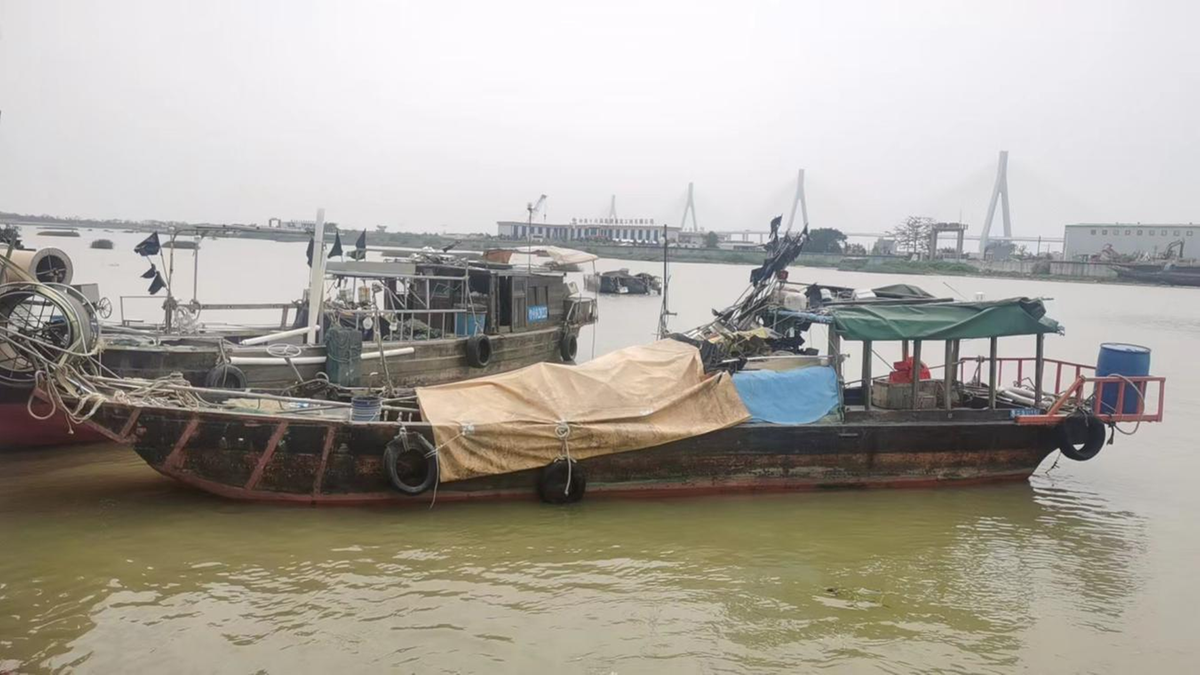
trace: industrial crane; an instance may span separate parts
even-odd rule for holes
[[[531,247],[532,243],[532,224],[535,213],[542,212],[547,198],[546,194],[541,194],[535,204],[531,202],[527,204],[528,218],[526,232],[527,246]],[[532,255],[527,255],[527,265],[531,267]]]

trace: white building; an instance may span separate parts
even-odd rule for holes
[[[515,221],[498,221],[498,236],[507,239],[544,241],[601,240],[651,244],[661,242],[665,230],[668,241],[677,241],[680,228],[655,224],[654,219],[592,218],[594,219],[572,219],[570,223],[557,224],[535,222],[531,225],[525,222]]]
[[[1116,253],[1134,255],[1142,253],[1152,256],[1162,255],[1173,242],[1183,242],[1183,252],[1181,257],[1196,257],[1200,252],[1200,225],[1186,224],[1132,224],[1111,223],[1107,224],[1070,224],[1065,226],[1064,241],[1064,260],[1073,260],[1098,254],[1108,246]]]

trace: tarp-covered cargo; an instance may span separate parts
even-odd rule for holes
[[[1061,324],[1045,316],[1044,304],[1038,299],[1016,298],[991,302],[869,305],[840,306],[830,310],[834,328],[845,338],[852,340],[933,340],[970,339],[1052,333],[1062,333]]]
[[[872,289],[874,294],[878,297],[883,298],[893,298],[897,299],[916,298],[933,298],[934,296],[919,287],[908,284],[893,284]]]
[[[433,425],[435,440],[439,447],[440,478],[444,482],[542,467],[563,455],[564,439],[571,458],[579,460],[602,455],[646,448],[739,424],[750,417],[727,373],[706,378],[698,349],[674,340],[666,340],[616,351],[579,366],[540,363],[514,372],[416,390],[423,417]]]

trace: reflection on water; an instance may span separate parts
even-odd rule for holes
[[[914,281],[944,294],[943,281],[969,296],[1051,296],[1050,312],[1066,326],[1069,338],[1047,341],[1048,356],[1091,363],[1101,340],[1151,345],[1156,369],[1170,377],[1166,424],[1145,426],[1087,463],[1044,467],[1029,483],[996,487],[639,501],[589,501],[564,510],[538,504],[440,505],[433,509],[293,508],[233,503],[184,489],[150,471],[132,452],[112,446],[0,454],[0,670],[152,671],[448,671],[687,672],[804,671],[819,665],[845,671],[938,672],[1189,670],[1195,659],[1190,624],[1200,591],[1191,574],[1200,546],[1193,516],[1200,504],[1190,478],[1200,469],[1188,420],[1200,413],[1200,370],[1196,361],[1200,291],[985,279],[886,276],[796,268],[793,279],[859,287]],[[291,300],[304,282],[303,245],[244,242],[278,272],[258,285],[240,284],[245,261],[206,241],[203,257],[218,273],[201,273],[201,299],[208,302]],[[743,290],[749,267],[682,264],[672,267],[673,328],[699,324]],[[650,338],[657,323],[659,297],[602,297],[600,325],[581,339],[581,354],[605,352]],[[139,291],[141,264],[117,235],[117,250],[75,256],[82,280],[101,278],[107,295]],[[657,264],[600,261],[598,268],[657,272]],[[1000,343],[1009,352],[1033,350],[1019,339]]]
[[[438,506],[434,509],[282,508],[232,503],[178,488],[117,447],[3,455],[1,538],[17,553],[0,561],[0,651],[24,667],[94,671],[169,669],[183,661],[250,671],[405,668],[477,671],[496,667],[524,671],[564,664],[585,672],[723,669],[790,669],[800,664],[920,668],[939,663],[974,672],[1019,663],[1030,630],[1111,631],[1142,584],[1145,523],[1138,515],[1111,508],[1100,494],[1045,485],[646,501],[595,501],[564,510],[534,503]]]

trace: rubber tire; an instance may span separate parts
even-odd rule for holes
[[[553,504],[565,504],[579,502],[586,492],[587,480],[584,469],[574,460],[559,458],[539,470],[537,481],[537,493],[542,502]],[[570,490],[564,493],[567,484],[568,464],[570,461]]]
[[[1095,457],[1102,448],[1105,443],[1107,433],[1104,423],[1097,417],[1093,415],[1069,417],[1057,426],[1058,445],[1060,452],[1068,458],[1077,461],[1086,461]],[[1082,446],[1077,446],[1075,441],[1081,437],[1085,438]]]
[[[561,357],[564,362],[573,363],[578,352],[578,337],[574,334],[567,331],[562,337],[559,344]]]
[[[208,371],[205,377],[204,383],[206,387],[217,389],[244,390],[248,387],[247,377],[241,369],[231,364],[219,364]]]
[[[492,345],[490,339],[487,335],[477,334],[470,337],[467,342],[466,349],[467,360],[469,365],[474,368],[482,368],[487,366],[490,362],[492,355]]]
[[[438,459],[436,453],[426,457],[427,451],[410,445],[404,436],[399,436],[388,443],[383,454],[383,459],[385,474],[394,488],[401,493],[415,496],[423,493],[432,488],[438,478]],[[426,471],[423,479],[418,485],[409,485],[400,478],[396,464],[401,455],[408,453],[417,453],[426,461]],[[422,445],[428,446],[428,442],[421,436],[417,436]]]

